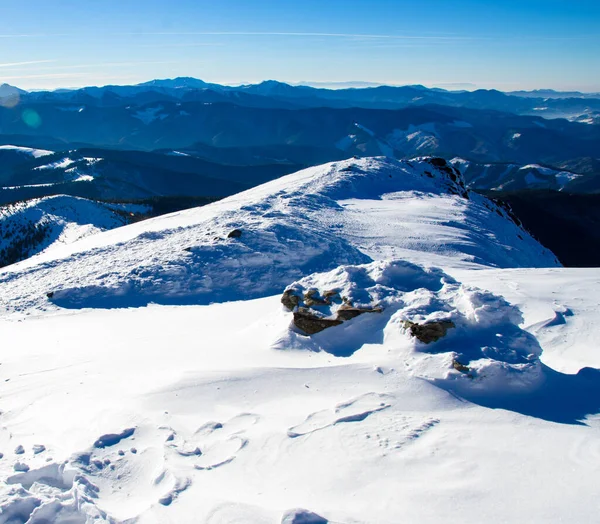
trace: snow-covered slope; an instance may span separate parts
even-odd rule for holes
[[[366,159],[341,162],[297,173],[214,204],[101,233],[0,271],[2,309],[0,359],[3,378],[0,477],[0,522],[48,523],[312,523],[377,524],[418,523],[594,522],[596,518],[600,420],[599,364],[593,340],[598,324],[599,272],[558,268],[553,256],[513,223],[500,208],[464,189],[460,175],[437,159],[421,159],[409,162]]]
[[[134,215],[147,211],[142,205],[106,204],[64,195],[30,200],[0,207],[0,267],[31,257],[35,254],[48,252],[57,246],[69,244],[87,236],[128,224]]]
[[[0,151],[9,151],[17,153],[34,158],[39,158],[50,155],[54,155],[54,152],[46,150],[30,148],[26,147],[10,145],[0,145]]]
[[[8,311],[23,311],[39,307],[127,307],[150,303],[185,304],[260,297],[279,292],[290,282],[312,272],[332,269],[342,264],[366,263],[372,260],[408,257],[415,261],[450,258],[461,264],[503,267],[557,266],[555,257],[510,220],[501,208],[484,198],[466,191],[459,174],[442,160],[424,159],[406,162],[378,158],[345,161],[305,170],[204,207],[162,217],[96,236],[8,268],[0,277],[0,282],[6,290],[19,289],[17,298],[9,291],[0,299]],[[241,232],[241,238],[227,238],[234,229]],[[45,292],[54,294],[49,302],[45,297]]]

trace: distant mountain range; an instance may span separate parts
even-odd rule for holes
[[[507,163],[494,163],[490,164],[471,162],[456,157],[450,162],[463,173],[468,187],[478,190],[507,191],[534,190],[547,190],[562,191],[566,193],[600,193],[600,171],[594,159],[588,159],[587,165],[584,158],[575,164],[566,163],[564,167],[553,167],[534,164],[523,165]],[[566,168],[571,165],[571,169]]]
[[[306,167],[357,157],[387,157],[401,160],[429,156],[444,158],[460,171],[471,190],[512,195],[507,201],[546,244],[546,227],[528,209],[547,208],[550,223],[558,221],[568,230],[570,224],[593,239],[590,200],[582,200],[581,217],[574,219],[578,207],[568,195],[600,195],[600,96],[575,92],[561,93],[550,90],[503,93],[496,91],[451,91],[414,86],[382,86],[329,89],[267,81],[256,85],[224,86],[190,78],[152,81],[132,86],[111,86],[29,92],[4,84],[0,86],[0,205],[61,194],[100,201],[138,202],[152,199],[153,215],[201,204],[234,194]],[[591,240],[581,254],[569,259],[569,244],[551,245],[566,263],[585,265],[595,260]],[[552,197],[532,195],[551,190]]]
[[[456,156],[482,162],[548,163],[561,162],[582,157],[597,157],[600,150],[600,126],[569,122],[561,119],[552,120],[497,111],[440,106],[412,107],[397,110],[323,107],[298,109],[255,107],[230,103],[187,101],[166,101],[135,104],[121,100],[120,104],[101,107],[93,104],[22,102],[15,108],[0,108],[0,143],[28,145],[50,149],[70,149],[80,147],[94,147],[149,150],[164,149],[185,150],[196,145],[230,148],[253,148],[278,147],[328,150],[337,154],[367,156],[384,155],[402,158],[427,154],[448,157]],[[314,159],[309,156],[303,164],[315,164]]]
[[[297,170],[299,166],[291,164],[278,164],[234,166],[213,163],[194,156],[174,151],[155,153],[136,151],[81,149],[55,153],[27,148],[0,148],[0,204],[52,195],[62,194],[104,200],[135,201],[154,197],[177,196],[198,196],[222,198]]]
[[[19,97],[23,103],[61,103],[106,106],[120,105],[126,99],[137,104],[161,101],[171,101],[230,102],[250,107],[287,108],[309,108],[324,107],[339,108],[400,109],[414,106],[435,105],[504,111],[522,115],[538,115],[550,118],[562,117],[574,118],[600,110],[600,94],[586,94],[578,92],[561,93],[552,90],[520,91],[505,93],[496,90],[452,91],[436,88],[427,88],[421,85],[391,86],[344,87],[337,89],[318,88],[305,85],[291,85],[272,80],[253,85],[229,86],[206,82],[193,78],[182,77],[173,79],[155,80],[132,86],[87,87],[82,89],[32,92],[26,92],[5,84],[0,87],[0,99]]]
[[[354,156],[384,155],[401,159],[422,155],[458,157],[477,163],[543,164],[552,166],[585,158],[597,159],[600,155],[600,100],[578,92],[558,93],[550,90],[504,93],[497,91],[450,91],[415,85],[399,87],[384,86],[357,88],[327,89],[269,81],[254,85],[226,86],[191,78],[177,78],[168,80],[155,80],[138,85],[94,87],[70,90],[27,92],[5,84],[0,87],[0,144],[27,146],[55,151],[88,148],[155,151],[179,151],[211,162],[242,166],[276,164],[313,165]],[[570,121],[550,116],[569,116]]]

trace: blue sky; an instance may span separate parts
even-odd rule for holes
[[[26,88],[47,88],[136,83],[155,78],[190,76],[221,83],[242,83],[273,79],[290,82],[329,82],[362,81],[396,84],[420,84],[443,87],[496,88],[504,90],[546,88],[600,91],[600,0],[419,0],[295,0],[105,0],[97,2],[78,0],[30,0],[26,3],[0,0],[0,81]]]

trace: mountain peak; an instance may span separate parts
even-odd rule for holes
[[[210,84],[198,79],[191,77],[177,77],[172,79],[155,79],[147,82],[136,84],[141,87],[149,87],[178,88],[203,88]]]
[[[1,85],[0,83],[0,97],[5,97],[24,94],[28,92],[21,89],[6,83],[2,83]]]

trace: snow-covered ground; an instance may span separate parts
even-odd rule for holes
[[[363,158],[312,168],[199,209],[181,212],[95,235],[0,271],[2,319],[0,465],[0,522],[280,523],[595,522],[599,508],[596,485],[600,471],[600,402],[599,355],[592,341],[598,325],[599,271],[559,268],[553,256],[489,201],[465,191],[457,172],[427,159],[405,162]],[[297,313],[321,319],[339,324],[308,337],[294,324]],[[446,334],[428,345],[411,334],[432,323],[445,326]],[[304,309],[287,310],[279,299],[286,288]]]
[[[41,149],[37,149],[12,145],[0,145],[0,150],[14,151],[21,154],[35,158],[40,158],[46,156],[53,155],[55,152]]]
[[[50,252],[56,247],[75,242],[85,237],[122,226],[130,222],[133,214],[142,214],[148,211],[146,206],[126,204],[106,204],[72,196],[58,195],[0,206],[0,264],[6,265],[6,259],[14,258],[20,251],[20,258],[27,258],[37,254]]]

